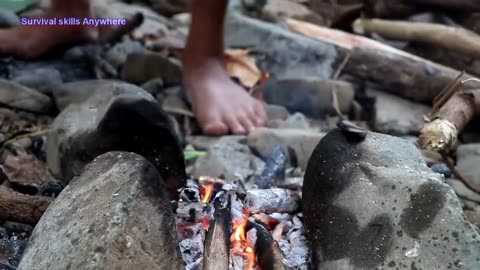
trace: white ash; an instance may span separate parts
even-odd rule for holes
[[[186,184],[185,187],[180,190],[180,196],[179,194],[180,201],[193,202],[199,202],[200,200],[200,189],[198,185],[194,180],[190,179],[188,179]]]
[[[205,232],[203,224],[199,223],[188,227],[184,227],[182,232],[178,234],[179,240],[180,240],[179,244],[181,253],[186,266],[186,270],[199,270],[203,268],[203,258],[204,248]]]
[[[292,215],[291,215],[287,213],[272,213],[268,215],[270,216],[270,217],[275,219],[281,222],[282,221],[287,221],[292,220]]]
[[[293,213],[297,211],[299,207],[300,196],[299,193],[294,191],[276,188],[269,189],[257,189],[248,191],[245,200],[245,204],[251,213],[261,213],[259,212],[270,213],[278,212],[285,213]]]
[[[254,227],[253,229],[250,229],[247,233],[247,238],[246,236],[247,242],[250,246],[254,246],[256,245],[257,237],[257,231]]]

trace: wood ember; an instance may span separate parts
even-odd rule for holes
[[[255,175],[254,180],[258,187],[263,189],[271,187],[275,183],[281,182],[285,177],[285,172],[287,161],[287,156],[284,147],[278,145],[273,148],[271,155],[267,158],[264,169],[260,175]]]
[[[177,220],[181,220],[185,222],[197,223],[200,222],[207,222],[211,220],[214,211],[213,207],[207,204],[201,203],[177,202],[173,203],[174,212],[176,215]]]
[[[0,221],[12,221],[22,223],[35,225],[40,219],[43,214],[47,208],[53,200],[47,197],[25,195],[17,192],[4,186],[0,186]]]
[[[247,191],[247,194],[245,200],[245,206],[250,212],[254,214],[262,212],[267,213],[272,213],[276,212],[285,213],[293,213],[297,211],[299,207],[300,200],[300,196],[299,192],[288,190],[276,188],[272,188],[270,189],[256,189]]]
[[[375,33],[385,38],[406,41],[422,42],[427,43],[447,49],[455,51],[474,58],[480,58],[480,49],[478,45],[480,42],[480,36],[473,32],[461,27],[455,27],[439,24],[418,22],[392,21],[377,19],[368,19],[360,18],[355,21],[353,27],[355,32],[360,34],[371,33]]]
[[[228,269],[229,263],[231,217],[230,205],[230,199],[226,192],[221,192],[223,193],[216,196],[214,204],[215,208],[214,220],[208,231],[205,243],[205,250],[203,264],[203,270]]]
[[[269,231],[262,226],[254,222],[249,222],[248,227],[249,230],[255,229],[256,233],[256,237],[250,237],[252,238],[256,238],[255,247],[255,254],[257,257],[258,263],[261,269],[266,270],[279,270],[290,269],[284,264],[285,259],[284,255],[272,237]]]

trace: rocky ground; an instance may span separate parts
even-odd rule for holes
[[[120,39],[105,44],[76,46],[40,61],[23,61],[11,57],[0,57],[0,269],[16,269],[34,228],[48,205],[54,202],[47,214],[52,222],[41,221],[30,245],[40,249],[49,243],[45,232],[57,231],[80,245],[86,241],[67,235],[90,228],[70,216],[81,215],[82,218],[96,220],[96,211],[109,203],[90,194],[89,188],[101,190],[122,202],[124,207],[107,214],[127,220],[128,226],[118,229],[113,222],[107,230],[124,234],[129,228],[140,228],[138,235],[155,236],[167,244],[138,249],[147,250],[141,257],[145,267],[159,263],[150,251],[170,249],[172,240],[164,235],[149,233],[160,228],[149,217],[169,223],[152,205],[168,208],[165,191],[159,202],[148,195],[157,192],[144,189],[144,182],[158,174],[149,171],[146,176],[119,177],[113,180],[105,176],[114,173],[135,175],[135,168],[158,170],[167,191],[175,191],[183,186],[169,179],[220,177],[228,183],[235,183],[241,195],[273,185],[282,189],[300,193],[311,154],[323,137],[337,127],[340,120],[350,120],[340,128],[361,133],[365,130],[396,136],[378,139],[378,142],[364,141],[358,163],[369,163],[363,169],[367,178],[384,184],[381,190],[357,186],[372,205],[358,199],[335,199],[343,208],[356,212],[360,227],[339,233],[351,236],[358,249],[369,249],[361,244],[364,234],[361,227],[374,220],[384,222],[379,212],[390,209],[393,216],[397,208],[404,212],[394,217],[394,232],[400,239],[404,233],[416,241],[393,240],[408,258],[417,257],[418,235],[428,228],[432,243],[421,256],[428,262],[428,254],[442,256],[434,237],[464,240],[463,212],[468,222],[480,228],[480,192],[465,185],[453,171],[452,163],[464,179],[474,187],[480,187],[480,133],[474,119],[452,144],[445,160],[435,149],[422,149],[420,157],[417,142],[426,118],[432,110],[433,95],[419,85],[431,83],[437,94],[450,82],[449,73],[429,62],[418,61],[421,72],[417,74],[418,65],[396,74],[390,66],[402,65],[387,56],[371,68],[372,59],[358,62],[354,46],[363,46],[347,39],[329,38],[304,25],[299,29],[288,18],[352,32],[350,25],[361,12],[375,18],[399,18],[407,22],[429,22],[443,25],[462,25],[476,32],[474,12],[466,12],[468,20],[449,13],[459,7],[402,5],[385,8],[379,1],[231,1],[225,33],[228,70],[234,79],[264,102],[269,121],[265,126],[246,136],[205,137],[198,127],[182,91],[180,58],[190,22],[184,1],[95,1],[97,17],[131,17],[143,13],[143,23]],[[471,51],[469,55],[421,40],[388,39],[373,32],[369,38],[477,76],[477,61]],[[298,205],[291,210],[256,211],[274,217],[288,229],[276,239],[287,257],[300,256],[292,266],[303,269],[307,267],[303,251],[289,249],[293,240],[304,237],[302,206]],[[376,267],[343,250],[342,245],[330,249],[317,244],[333,260],[340,263],[323,264],[324,269],[349,269],[341,259],[350,258],[358,268],[373,269]],[[447,254],[459,257],[445,264],[445,270],[472,264],[468,252]],[[18,14],[0,10],[0,28],[19,24]],[[383,255],[384,267],[418,267],[416,264]],[[340,164],[358,162],[333,155],[327,144],[314,151],[324,151]],[[35,259],[45,255],[31,249],[22,267],[36,265]],[[137,154],[106,154],[85,169],[84,167],[98,156],[112,150],[130,151]],[[436,227],[425,216],[438,214],[444,222]],[[101,251],[96,263],[112,260],[114,255]],[[104,225],[102,218],[95,224],[100,239]],[[35,14],[45,6],[32,7],[22,14]],[[128,183],[129,189],[115,192],[118,183]],[[426,206],[441,201],[440,211]],[[440,195],[429,193],[432,185],[440,190]],[[113,233],[99,245],[109,246]],[[276,212],[289,212],[285,221]],[[83,186],[81,179],[96,179]],[[283,166],[274,165],[286,155]],[[53,261],[38,265],[47,269]],[[147,206],[132,201],[147,200]],[[356,193],[346,193],[347,198],[355,197]],[[134,218],[127,218],[129,210],[134,213]],[[466,244],[448,250],[470,247]],[[67,185],[59,200],[54,200]],[[328,242],[332,236],[321,236]]]

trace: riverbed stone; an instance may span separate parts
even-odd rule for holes
[[[207,152],[207,154],[199,158],[194,165],[192,173],[194,177],[206,176],[213,177],[220,177],[222,174],[229,183],[239,178],[241,179],[245,179],[254,174],[260,174],[263,170],[265,163],[253,154],[247,145],[242,144],[231,139],[224,139],[211,146]]]
[[[457,168],[462,175],[475,186],[480,186],[480,143],[475,143],[473,144],[466,144],[460,145],[457,149]]]
[[[152,164],[137,154],[125,152],[109,152],[98,157],[86,167],[82,174],[73,180],[50,206],[36,226],[18,269],[163,269],[183,269],[183,263],[180,256],[174,218],[164,183],[160,175]]]
[[[364,139],[354,134],[336,129],[325,136],[313,152],[306,171],[303,189],[303,208],[307,237],[311,241],[313,269],[387,269],[393,267],[412,269],[480,269],[480,233],[466,219],[459,200],[452,188],[445,183],[440,175],[432,172],[426,165],[419,150],[408,141],[392,136],[369,132]]]
[[[51,101],[49,97],[41,93],[34,89],[29,88],[12,81],[0,79],[0,104],[5,105],[12,108],[34,112],[39,113],[45,113],[49,112],[52,108],[53,103]]]
[[[294,33],[280,26],[254,19],[238,14],[233,13],[227,16],[225,34],[226,43],[229,47],[244,48],[252,49],[255,53],[256,61],[260,69],[268,71],[272,78],[292,78],[304,76],[311,76],[320,79],[326,79],[331,77],[334,72],[333,64],[339,56],[336,48],[332,45]]]
[[[313,150],[318,143],[325,135],[325,133],[312,130],[300,129],[281,129],[259,128],[251,132],[248,137],[248,145],[263,158],[266,158],[270,156],[275,146],[280,145],[285,148],[291,165],[297,166],[303,169],[305,169],[311,154]]]

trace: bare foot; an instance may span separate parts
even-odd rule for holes
[[[192,104],[193,110],[200,125],[204,133],[211,135],[223,135],[230,131],[238,135],[247,134],[252,131],[255,127],[263,126],[266,121],[266,115],[263,105],[230,79],[223,66],[221,61],[213,59],[201,64],[188,64],[184,72],[184,83],[187,97]]]
[[[88,42],[97,40],[98,32],[95,28],[81,25],[75,26],[66,26],[30,25],[28,26],[20,26],[4,30],[0,30],[0,53],[5,54],[14,55],[18,57],[29,59],[36,58],[42,56],[54,48],[58,46],[81,42]],[[41,18],[66,18],[71,17],[82,18],[90,16],[90,9],[79,8],[74,5],[66,8],[52,8],[45,13]]]

